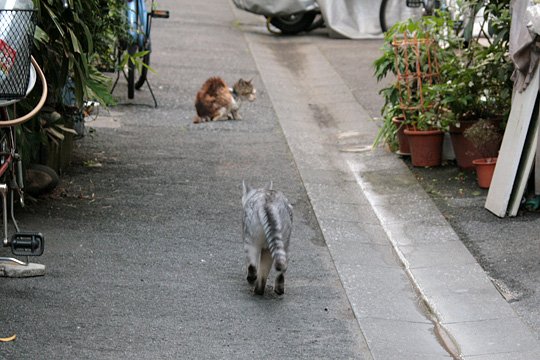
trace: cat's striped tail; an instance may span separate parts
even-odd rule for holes
[[[260,220],[263,227],[269,250],[274,261],[274,266],[276,271],[284,272],[287,267],[287,257],[282,236],[282,229],[279,216],[278,217],[277,210],[271,205],[266,205],[260,209],[259,214]]]

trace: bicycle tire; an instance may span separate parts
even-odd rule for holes
[[[144,55],[142,61],[144,65],[142,66],[138,79],[135,83],[134,87],[138,90],[143,86],[147,79],[148,67],[150,65],[150,61],[151,47],[150,39],[148,39],[147,44],[145,47],[144,51],[148,51],[148,53]]]
[[[411,18],[415,19],[419,19],[422,15],[422,8],[415,8],[403,7],[405,3],[403,0],[382,0],[379,11],[379,19],[381,28],[383,33],[387,32],[393,26],[404,19]]]
[[[7,127],[5,128],[1,128],[0,131],[0,165],[4,164],[7,160],[7,156],[9,155],[10,151],[9,152],[10,146],[8,142],[9,140],[9,128]],[[7,183],[7,181],[3,180],[7,171],[5,173],[0,175],[0,180],[1,178],[4,183]]]
[[[429,16],[434,15],[435,11],[436,10],[441,9],[441,1],[439,0],[427,0],[424,5],[425,15]]]
[[[383,33],[387,32],[388,30],[393,24],[391,24],[391,20],[387,17],[389,6],[389,1],[387,0],[382,0],[380,7],[379,14],[379,19],[381,28]]]
[[[128,99],[133,99],[134,97],[135,83],[135,72],[136,68],[134,63],[131,58],[137,51],[138,45],[134,44],[129,47],[128,52],[130,56],[129,60],[128,61],[128,73],[127,77],[128,93]]]

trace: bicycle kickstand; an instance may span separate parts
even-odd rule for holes
[[[157,108],[158,106],[158,104],[155,96],[149,82],[148,78],[146,78],[145,81],[149,89],[154,102],[154,107]]]
[[[6,184],[0,184],[0,194],[2,198],[2,210],[4,230],[3,246],[8,246],[10,245],[8,237],[8,222],[7,211],[8,213],[7,198],[8,188]],[[19,265],[28,265],[28,260],[26,263],[15,258],[11,257],[0,257],[0,261],[4,261],[11,262],[15,263]]]
[[[110,91],[110,95],[111,94],[113,93],[116,86],[119,80],[120,76],[120,70],[116,71],[116,78],[112,87]]]

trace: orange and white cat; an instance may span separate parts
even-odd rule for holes
[[[196,123],[231,119],[240,120],[239,110],[243,101],[254,101],[256,98],[256,90],[252,84],[252,80],[249,81],[241,79],[236,82],[232,88],[229,88],[221,77],[210,77],[203,85],[196,96],[195,105],[197,114],[192,121]]]

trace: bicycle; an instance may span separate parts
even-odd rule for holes
[[[26,122],[36,115],[44,105],[47,98],[47,82],[41,69],[30,53],[35,25],[35,10],[0,10],[0,84],[0,195],[2,199],[2,219],[4,230],[2,245],[6,247],[11,247],[12,254],[16,256],[26,256],[26,262],[10,257],[1,257],[0,261],[9,262],[19,265],[29,265],[28,256],[39,256],[43,254],[44,248],[44,238],[42,234],[37,232],[21,232],[15,219],[14,208],[14,200],[17,193],[22,206],[24,206],[24,191],[23,172],[21,156],[17,150],[16,133],[16,127]],[[42,84],[42,94],[36,106],[26,115],[10,119],[8,108],[28,95],[36,83],[38,77]],[[9,238],[8,210],[16,232]],[[36,276],[40,270],[44,271],[44,265],[32,269],[33,273],[27,276]]]
[[[147,79],[147,75],[150,63],[151,47],[151,24],[153,18],[169,18],[169,11],[155,9],[155,0],[127,0],[126,13],[128,32],[128,38],[127,42],[121,42],[118,51],[119,68],[122,69],[127,65],[127,76],[124,72],[127,81],[128,93],[128,98],[133,100],[135,89],[139,90],[146,82],[153,98],[155,107],[157,107],[157,102],[151,87]],[[115,89],[121,71],[118,71],[116,79],[111,92]],[[141,64],[136,64],[137,58],[141,58]],[[121,55],[127,52],[127,57]],[[151,7],[146,7],[148,2]]]
[[[406,0],[406,6],[405,13],[401,13],[403,0],[382,0],[379,13],[379,19],[381,28],[384,33],[394,25],[405,17],[418,19],[422,16],[426,16],[433,15],[435,9],[440,9],[442,5],[441,0]]]
[[[488,40],[491,36],[489,30],[490,27],[488,18],[484,18],[483,11],[486,1],[480,2],[473,6],[469,5],[465,5],[457,0],[406,0],[407,9],[410,9],[408,14],[400,12],[402,8],[403,0],[382,0],[379,16],[381,28],[384,34],[397,23],[407,17],[417,21],[422,16],[442,16],[442,13],[437,13],[437,11],[445,12],[452,21],[453,26],[452,30],[457,36],[463,40],[463,47],[467,47],[469,42],[476,38],[484,37]]]

